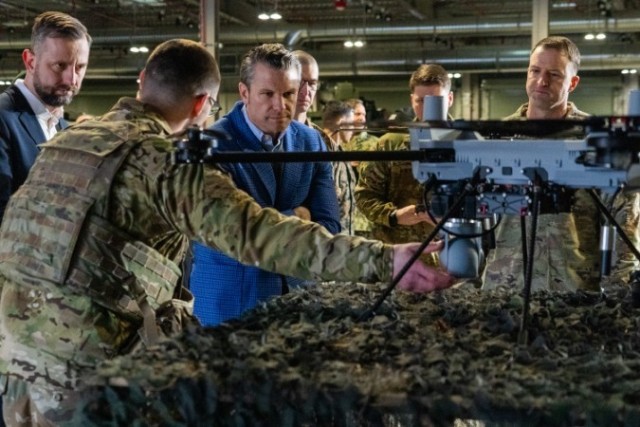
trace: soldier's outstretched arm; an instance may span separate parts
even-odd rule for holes
[[[418,259],[404,275],[398,284],[396,288],[416,292],[429,292],[450,287],[454,283],[455,279],[445,271],[436,269],[432,267],[427,266]],[[398,244],[393,246],[393,278],[399,273],[418,249],[419,249],[420,243],[409,243],[405,244]],[[443,243],[438,241],[437,243],[432,243],[425,249],[424,253],[428,253],[441,250]]]

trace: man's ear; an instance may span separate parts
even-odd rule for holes
[[[580,80],[580,77],[576,75],[571,78],[569,89],[569,92],[572,92],[577,86]]]
[[[199,116],[202,112],[203,108],[209,108],[208,94],[202,94],[204,95],[199,95],[195,96],[194,101],[192,113],[192,116],[195,117]]]
[[[448,96],[448,107],[451,107],[453,103],[454,99],[454,93],[451,91],[449,91]]]
[[[23,50],[22,55],[22,59],[27,73],[33,73],[33,72],[35,68],[35,55],[31,49],[29,48],[28,48]]]
[[[249,98],[249,87],[245,84],[241,82],[238,85],[239,92],[241,99],[245,105],[247,102]]]

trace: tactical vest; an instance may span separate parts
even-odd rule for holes
[[[63,135],[44,145],[26,182],[12,197],[5,214],[0,232],[0,273],[12,281],[43,289],[53,285],[67,288],[71,292],[90,297],[97,303],[130,320],[147,320],[160,305],[172,299],[180,274],[178,266],[154,249],[131,237],[108,222],[109,198],[113,178],[129,153],[140,141],[128,141],[131,134],[139,135],[141,129],[100,127],[94,126],[83,131],[82,126],[76,126],[71,136]]]

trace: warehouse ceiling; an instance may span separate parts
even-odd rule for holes
[[[411,72],[421,62],[440,62],[451,71],[470,72],[504,72],[525,70],[531,43],[533,1],[507,0],[499,1],[481,0],[218,0],[218,53],[223,74],[236,74],[238,61],[242,54],[257,43],[279,41],[291,48],[307,50],[319,59],[324,77],[376,76]],[[147,55],[129,52],[131,47],[144,45],[151,49],[161,41],[175,37],[199,39],[201,5],[207,0],[20,0],[0,2],[0,76],[11,76],[23,69],[19,53],[29,43],[30,27],[34,17],[44,10],[59,10],[76,16],[87,25],[94,39],[87,79],[114,80],[136,76]],[[569,1],[549,0],[550,34],[565,34],[577,42],[583,54],[583,70],[640,68],[640,0],[581,0]],[[589,32],[606,34],[606,40],[586,41],[583,36]],[[259,20],[260,12],[282,14],[281,20]],[[344,41],[364,42],[364,47],[345,47]]]

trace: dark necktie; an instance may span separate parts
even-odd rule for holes
[[[267,134],[263,135],[261,143],[266,152],[270,152],[277,151],[276,147],[274,144],[273,138]],[[277,163],[273,162],[271,164],[273,168],[275,177],[277,182],[279,180],[282,166],[281,163]]]

